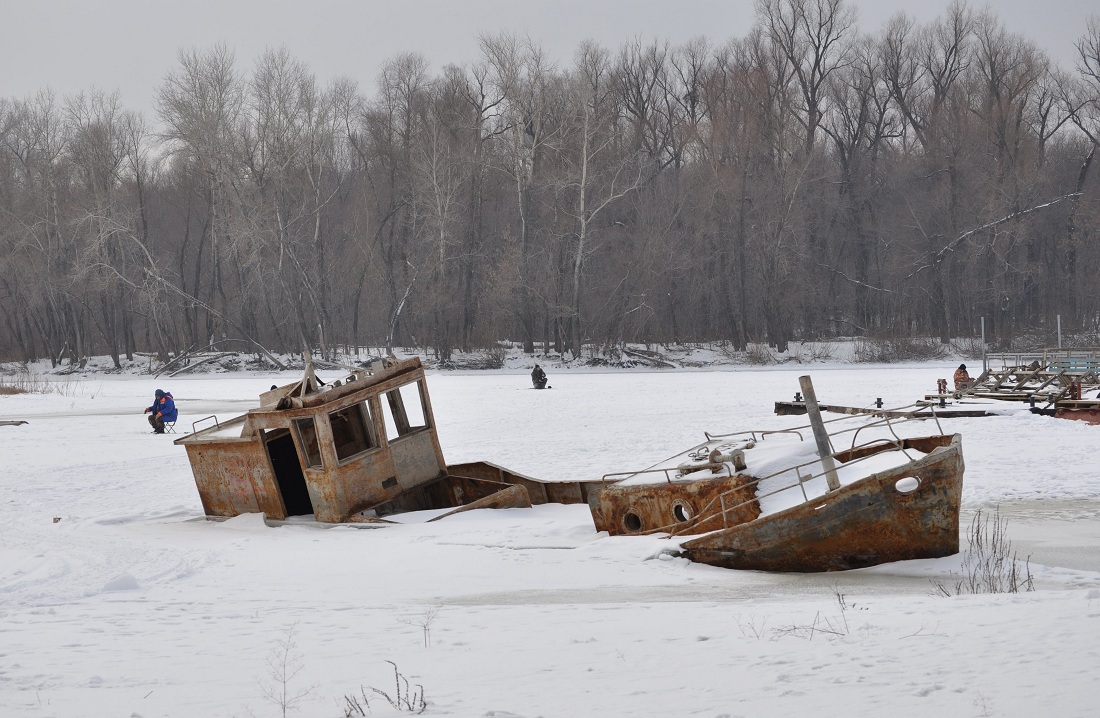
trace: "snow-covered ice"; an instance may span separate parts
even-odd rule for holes
[[[654,537],[608,537],[595,532],[586,506],[550,505],[521,510],[473,511],[428,524],[413,514],[399,526],[322,528],[299,520],[272,527],[253,514],[218,523],[204,520],[184,450],[151,433],[142,412],[157,387],[171,390],[181,411],[178,432],[210,414],[224,420],[244,412],[269,385],[297,379],[295,374],[246,373],[161,380],[100,375],[66,383],[63,393],[0,396],[0,418],[29,420],[30,424],[0,428],[0,716],[278,716],[283,710],[264,697],[280,686],[270,667],[292,634],[290,696],[308,691],[287,715],[343,716],[343,696],[367,691],[373,716],[396,713],[370,686],[394,693],[393,661],[412,684],[422,684],[431,716],[783,716],[798,715],[1091,716],[1100,713],[1096,674],[1100,661],[1100,428],[1013,411],[1002,417],[942,420],[944,430],[964,435],[964,527],[975,509],[999,506],[1021,556],[1031,555],[1036,592],[938,598],[929,582],[959,568],[959,557],[907,562],[842,573],[805,575],[728,571],[670,556],[668,541]],[[544,479],[581,480],[651,466],[703,441],[703,432],[785,428],[802,419],[772,415],[773,401],[793,397],[801,370],[782,368],[645,372],[551,370],[552,391],[532,391],[525,371],[430,373],[428,379],[444,454],[450,463],[483,459]],[[818,366],[811,371],[820,401],[865,406],[882,396],[887,406],[903,405],[931,391],[948,366],[914,365],[887,367]],[[933,422],[907,427],[910,435],[937,433]]]

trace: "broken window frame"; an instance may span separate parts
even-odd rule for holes
[[[327,413],[333,440],[333,448],[339,465],[343,465],[365,454],[380,449],[380,443],[375,435],[375,430],[368,402],[363,401],[333,412]],[[337,442],[338,428],[337,422],[345,415],[354,411],[358,417],[363,439],[351,454],[341,455],[341,448],[349,446],[347,444],[342,445]]]
[[[421,381],[417,380],[397,387],[385,393],[386,402],[382,404],[384,424],[389,442],[417,432],[428,429],[431,425],[424,396],[424,389]],[[402,390],[414,386],[420,409],[418,418],[423,422],[416,425],[411,425]],[[396,432],[395,436],[389,437],[391,427]]]
[[[303,469],[308,470],[323,469],[323,464],[315,417],[304,417],[292,420],[296,440],[298,444],[299,456]]]

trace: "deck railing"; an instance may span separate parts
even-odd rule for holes
[[[654,528],[643,533],[669,533],[669,537],[689,532],[692,528],[721,515],[723,528],[728,524],[726,516],[748,505],[797,487],[802,491],[803,503],[827,497],[827,492],[810,496],[806,491],[805,484],[827,475],[819,456],[809,460],[788,466],[719,494],[710,501],[687,523],[677,523]],[[830,435],[830,439],[849,433],[853,433],[851,446],[841,452],[834,451],[830,456],[839,462],[838,453],[848,456],[860,449],[883,445],[883,450],[901,450],[909,461],[915,460],[904,447],[904,443],[894,430],[894,425],[925,417],[905,416],[906,409],[912,414],[930,407],[912,404],[882,411],[894,414],[885,414],[881,419],[836,431]],[[662,474],[667,484],[682,476],[677,466],[670,466],[627,472],[618,472],[604,475],[601,481],[612,482],[648,474]],[[799,429],[810,428],[806,425],[784,430],[751,430],[726,434],[713,434],[705,432],[708,442],[736,437],[752,437],[754,441],[762,441],[769,435],[794,433],[802,439]],[[893,436],[893,440],[885,438],[874,439],[857,445],[859,434],[868,428],[886,426]],[[762,494],[757,493],[761,482],[767,481],[793,470],[794,476],[791,481]],[[734,496],[746,488],[753,490],[753,498],[746,500],[737,499],[735,503],[727,504]],[[881,451],[841,462],[844,467],[852,466],[881,453]],[[825,421],[829,423],[866,419],[866,415],[847,415]],[[801,470],[814,465],[822,466],[820,471],[803,474]],[[933,407],[931,411],[941,435],[943,431]],[[726,477],[732,477],[733,473],[726,464]],[[706,443],[693,450],[710,449]],[[665,460],[670,462],[683,455],[678,455]]]
[[[998,365],[1002,368],[1021,367],[1037,362],[1044,367],[1050,367],[1072,371],[1090,371],[1100,369],[1100,348],[1080,348],[1066,349],[1047,348],[1023,352],[1014,352],[992,353],[987,355],[987,363],[991,369]]]

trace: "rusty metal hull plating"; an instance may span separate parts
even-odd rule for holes
[[[691,526],[694,530],[703,531],[751,521],[760,515],[760,508],[754,497],[749,477],[735,475],[731,476],[710,476],[692,481],[636,485],[611,484],[599,491],[591,493],[589,500],[590,508],[597,531],[606,531],[613,536],[676,530],[679,526]],[[723,494],[730,508],[723,513],[705,517],[697,517],[704,507],[716,502]]]
[[[925,456],[897,468],[873,474],[799,506],[686,541],[681,545],[685,556],[694,561],[727,568],[787,572],[815,572],[854,569],[900,560],[941,557],[959,552],[959,511],[964,470],[960,435],[956,435],[903,440],[903,446],[927,452]],[[841,462],[875,453],[876,446],[836,455]],[[899,488],[899,480],[915,477],[917,485],[909,491],[908,481]]]

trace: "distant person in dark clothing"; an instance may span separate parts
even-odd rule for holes
[[[156,389],[153,405],[145,409],[145,413],[149,414],[148,420],[155,433],[162,435],[165,431],[165,422],[175,422],[178,416],[178,412],[171,393]]]
[[[953,379],[956,392],[957,391],[964,391],[970,388],[971,378],[967,371],[965,364],[960,364],[959,368],[954,372]]]
[[[531,373],[531,378],[534,389],[545,389],[547,386],[547,376],[541,367],[536,363]]]

